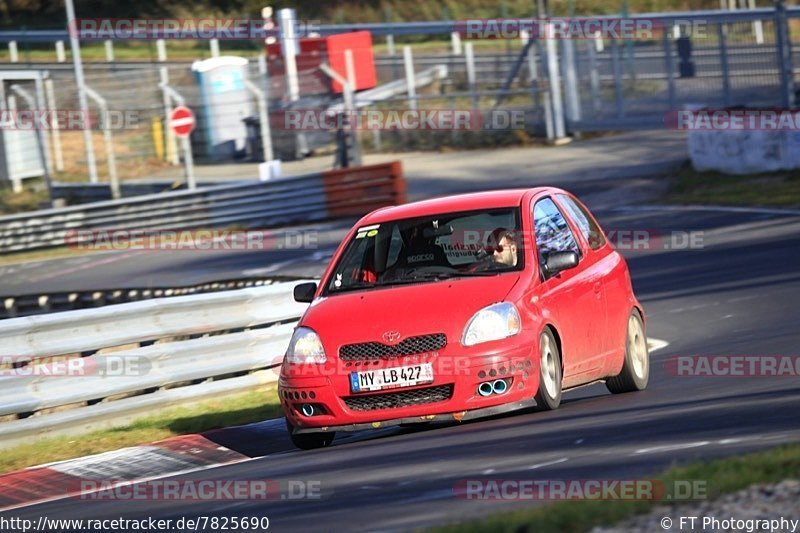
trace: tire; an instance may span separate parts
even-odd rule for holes
[[[624,364],[620,374],[606,380],[606,385],[609,391],[614,394],[638,391],[644,390],[648,384],[650,365],[647,341],[642,319],[638,310],[634,309],[629,316],[627,327]]]
[[[286,424],[290,439],[297,448],[304,450],[308,450],[326,447],[330,446],[335,436],[335,432],[327,432],[309,433],[295,434],[293,426],[287,421]]]
[[[545,411],[554,410],[560,405],[562,394],[562,370],[560,353],[552,331],[548,328],[543,331],[540,337],[539,352],[540,356],[539,373],[539,387],[535,398],[538,410]]]

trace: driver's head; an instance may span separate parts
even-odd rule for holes
[[[504,228],[496,228],[490,236],[487,247],[487,251],[491,252],[495,263],[514,267],[517,263],[517,248],[516,239],[514,233]]]

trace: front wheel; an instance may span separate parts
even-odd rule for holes
[[[293,427],[287,420],[286,424],[288,433],[293,444],[298,448],[304,450],[308,450],[330,446],[335,436],[335,432],[328,432],[308,433],[294,434]]]
[[[538,391],[535,398],[538,410],[555,410],[560,404],[562,393],[562,373],[559,349],[552,332],[550,329],[545,329],[540,337],[540,343],[539,352],[540,356],[539,385]]]
[[[649,355],[646,337],[641,316],[638,310],[634,309],[628,318],[625,352],[625,358],[622,370],[618,375],[607,380],[606,385],[609,391],[613,393],[621,393],[645,390],[649,380]]]

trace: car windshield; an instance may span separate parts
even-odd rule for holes
[[[354,290],[362,290],[403,284],[432,282],[458,277],[494,276],[506,272],[522,270],[523,266],[522,240],[520,237],[520,212],[518,207],[442,214],[422,218],[404,219],[359,227],[334,269],[326,288],[326,294]]]

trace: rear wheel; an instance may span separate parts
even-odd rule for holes
[[[320,432],[295,434],[293,426],[287,421],[286,424],[288,433],[293,444],[298,448],[305,450],[320,448],[330,446],[335,436],[335,432]]]
[[[559,349],[552,332],[550,329],[545,329],[540,338],[540,344],[539,349],[540,357],[539,386],[537,394],[535,398],[537,404],[537,408],[541,410],[555,410],[560,404],[562,393],[562,373]]]
[[[647,341],[641,316],[638,310],[634,309],[628,318],[624,364],[620,374],[606,381],[606,386],[611,393],[619,393],[639,391],[645,389],[649,380],[649,355]]]

